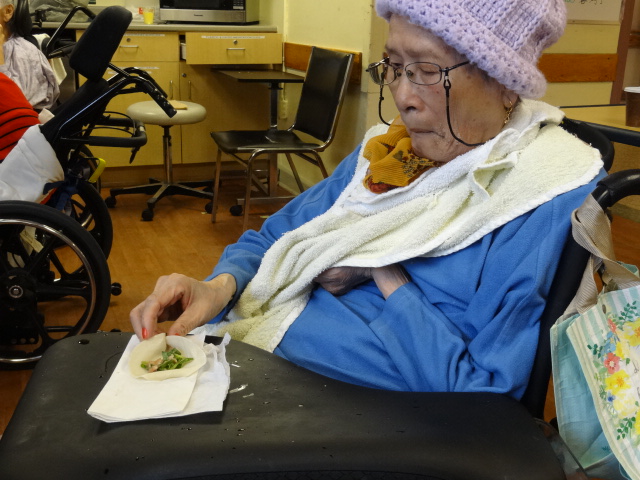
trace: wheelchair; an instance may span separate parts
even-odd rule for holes
[[[120,423],[101,423],[85,411],[105,385],[130,338],[132,333],[111,333],[84,335],[57,343],[39,363],[1,440],[0,445],[0,477],[8,479],[42,478],[181,479],[248,479],[263,480],[284,479],[505,480],[587,480],[587,476],[552,426],[542,421],[551,368],[549,329],[573,299],[590,254],[569,237],[564,247],[540,323],[540,338],[534,366],[524,397],[519,401],[500,393],[474,392],[394,392],[352,385],[307,370],[273,354],[232,339],[225,349],[231,372],[231,387],[222,411]],[[627,195],[640,195],[640,170],[616,172],[602,179],[592,194],[605,211]],[[610,165],[614,154],[612,145],[602,134],[585,124],[566,120],[562,126],[600,150],[605,164]],[[216,343],[221,339],[208,336],[204,341]],[[41,462],[29,462],[36,456]]]
[[[110,215],[99,193],[89,180],[99,175],[99,162],[92,157],[88,147],[95,145],[132,149],[132,157],[146,141],[144,125],[125,116],[105,111],[109,101],[117,95],[138,92],[148,93],[170,117],[176,112],[166,99],[166,94],[147,73],[134,68],[121,69],[109,63],[133,16],[122,7],[107,7],[93,19],[82,38],[74,45],[69,57],[70,67],[88,79],[72,96],[54,111],[55,116],[39,128],[61,162],[65,176],[63,181],[45,186],[45,190],[56,190],[46,204],[7,200],[0,202],[0,368],[21,368],[33,366],[53,343],[70,336],[97,331],[106,315],[111,294],[119,294],[119,285],[111,284],[107,258],[111,248],[113,232]],[[108,67],[117,73],[109,81],[103,78]],[[126,136],[114,136],[113,131],[124,132]]]

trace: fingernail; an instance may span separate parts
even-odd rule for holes
[[[148,337],[148,332],[146,328],[143,328],[142,331],[142,337],[143,339],[147,339]]]

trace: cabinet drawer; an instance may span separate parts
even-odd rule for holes
[[[223,34],[211,32],[187,32],[185,37],[186,43],[186,64],[282,64],[282,35],[275,33],[245,33]]]
[[[119,46],[112,59],[112,63],[135,61],[179,61],[180,49],[179,35],[176,31],[167,33],[131,31],[126,33],[122,39]],[[76,36],[81,35],[82,31],[77,31]]]

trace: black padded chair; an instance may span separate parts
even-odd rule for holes
[[[103,424],[85,413],[106,382],[131,334],[91,334],[55,344],[40,362],[0,442],[0,477],[4,479],[55,478],[189,479],[366,478],[477,480],[586,480],[586,476],[551,426],[539,420],[550,376],[533,375],[522,403],[498,393],[434,393],[390,392],[351,385],[313,373],[260,349],[232,340],[226,351],[231,364],[231,389],[222,411],[189,416],[118,424]],[[561,315],[574,294],[588,257],[570,236],[562,254],[546,310],[541,321],[541,343],[548,343],[549,326]],[[600,181],[593,195],[605,209],[628,194],[640,194],[640,170],[615,173]],[[550,363],[549,353],[539,348],[537,363]]]
[[[612,165],[615,153],[614,147],[611,140],[600,130],[584,122],[565,117],[562,122],[561,125],[565,130],[586,141],[592,146],[600,151],[604,165],[604,169],[608,172]]]
[[[580,282],[580,277],[575,275],[575,271],[582,271],[588,259],[588,252],[573,241],[568,241],[564,248],[557,273],[552,283],[551,294],[547,301],[546,307],[540,321],[541,332],[536,355],[529,383],[521,402],[531,413],[535,418],[543,418],[548,384],[552,369],[551,362],[551,349],[549,332],[553,324],[562,314],[576,292]],[[613,145],[603,133],[582,122],[565,118],[561,125],[567,131],[575,135],[599,150],[603,161],[605,171],[609,171],[612,165],[615,153]],[[612,205],[602,205],[606,209]]]
[[[353,55],[346,53],[313,47],[300,98],[295,121],[288,130],[240,131],[211,131],[211,136],[218,147],[211,218],[215,223],[222,166],[222,153],[230,155],[246,168],[245,194],[242,207],[244,211],[243,230],[247,229],[250,202],[261,203],[286,200],[293,197],[269,197],[261,182],[255,175],[254,166],[256,159],[262,156],[272,156],[280,153],[285,154],[300,191],[304,189],[291,155],[294,154],[319,168],[324,178],[328,175],[319,153],[324,151],[332,142],[351,71],[353,62]],[[256,186],[264,193],[263,197],[251,197],[252,184]],[[299,133],[312,138],[301,140]],[[242,154],[249,155],[248,159],[242,158]],[[231,213],[236,213],[238,208],[234,208]]]

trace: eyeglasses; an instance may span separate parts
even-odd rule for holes
[[[447,77],[450,71],[470,63],[468,60],[450,67],[442,68],[436,64],[428,62],[417,62],[409,64],[403,67],[390,65],[388,57],[378,62],[370,64],[366,70],[370,75],[374,83],[381,86],[390,84],[402,75],[403,70],[408,80],[414,84],[423,85],[432,85],[437,84],[442,80],[443,76]]]

